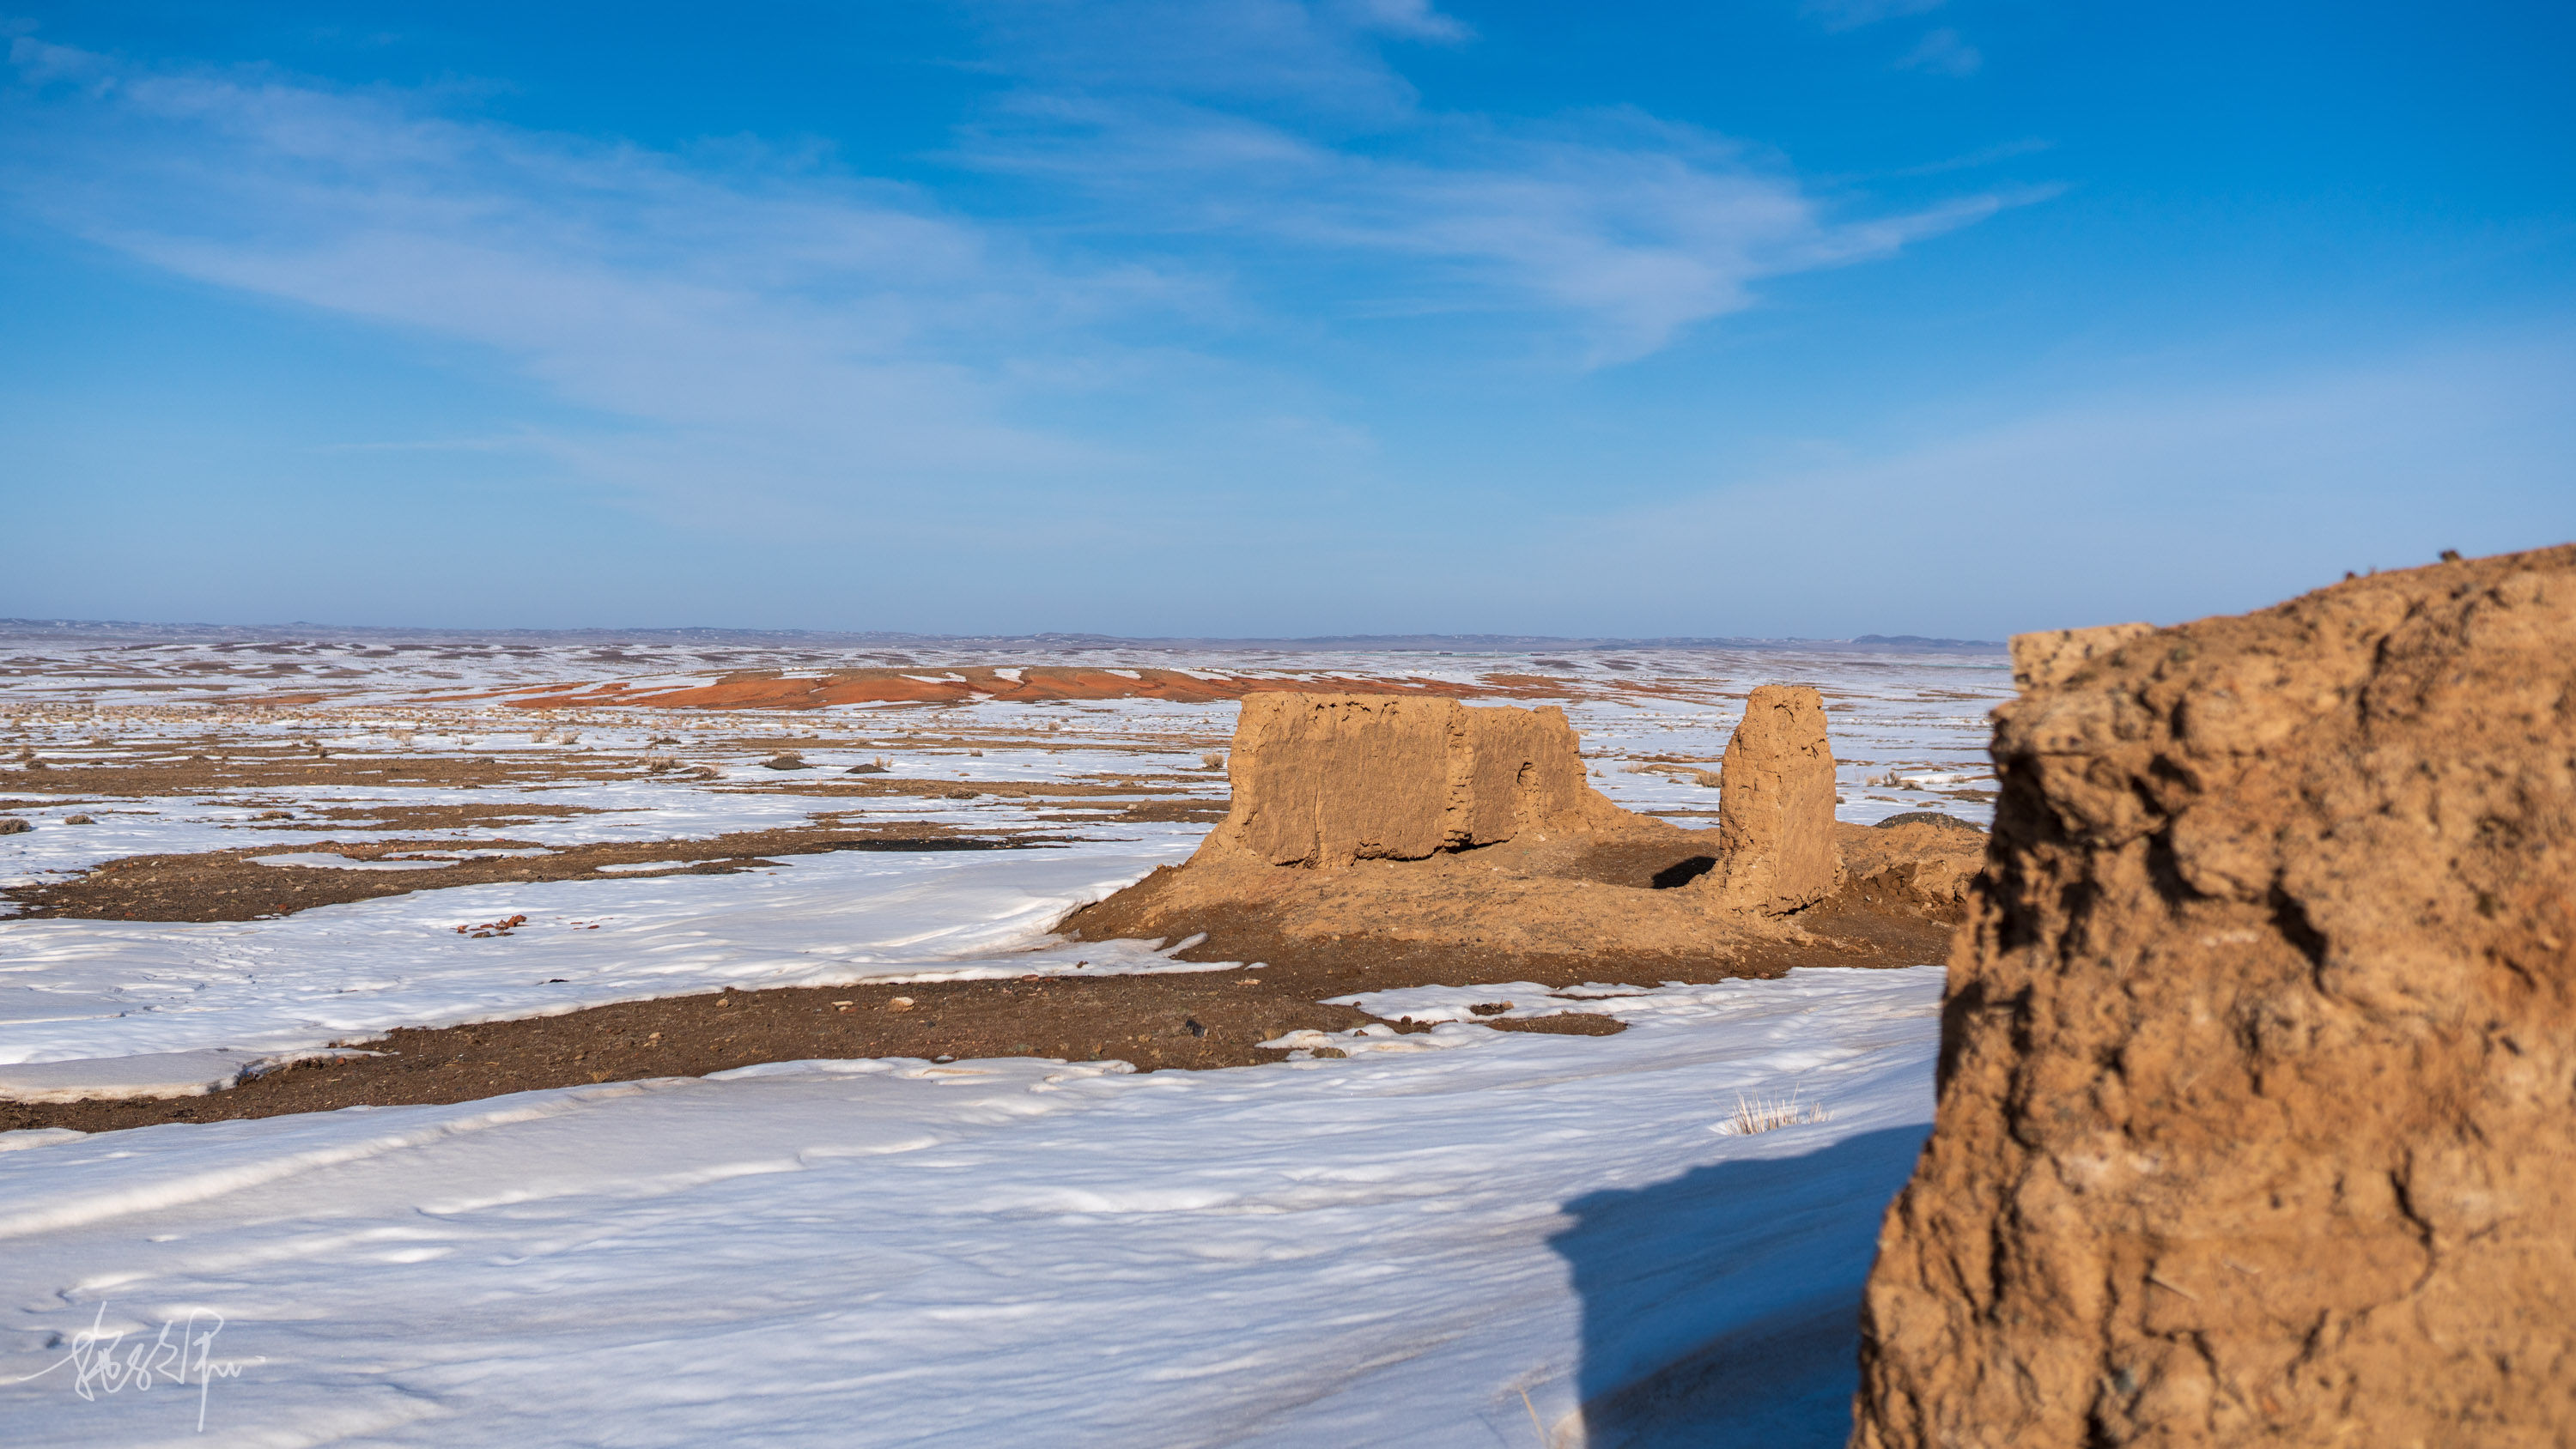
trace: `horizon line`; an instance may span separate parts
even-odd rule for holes
[[[436,641],[739,643],[788,642],[849,647],[1104,648],[1369,648],[1441,652],[1679,648],[1773,649],[1830,647],[1953,652],[2004,650],[2003,641],[1875,633],[1847,637],[1749,636],[1578,636],[1427,632],[1293,636],[1136,636],[1060,631],[950,634],[873,630],[762,629],[709,626],[651,627],[466,627],[327,624],[301,620],[278,624],[226,624],[0,617],[0,637],[172,642],[218,638],[282,642],[325,642],[315,636]]]

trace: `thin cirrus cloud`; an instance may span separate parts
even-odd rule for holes
[[[1382,51],[1387,42],[1450,45],[1473,39],[1472,29],[1422,0],[1011,0],[969,0],[988,47],[983,68],[1051,91],[1132,92],[1275,106],[1298,114],[1366,123],[1409,114],[1420,98]]]
[[[907,188],[820,173],[789,158],[732,157],[719,169],[647,150],[436,116],[410,97],[350,93],[268,79],[145,70],[21,38],[11,56],[26,88],[16,100],[21,133],[35,138],[0,175],[18,205],[64,229],[192,279],[497,349],[572,408],[657,431],[659,445],[692,453],[758,437],[774,484],[831,483],[832,475],[924,480],[991,470],[1080,467],[1093,451],[1077,440],[1012,423],[1016,374],[1079,352],[1095,374],[1118,360],[1092,332],[1099,319],[1192,305],[1189,282],[1125,264],[1077,270],[1047,262],[995,231],[946,214]],[[610,428],[558,429],[529,440],[584,465],[651,454],[657,441]],[[655,471],[626,468],[614,479],[653,489]]]
[[[1466,42],[1467,29],[1420,0],[1088,7],[1024,2],[987,7],[994,68],[1016,79],[996,112],[961,132],[953,162],[1022,180],[1032,193],[1016,216],[970,217],[922,187],[853,176],[812,155],[740,145],[668,152],[445,115],[439,94],[345,90],[268,73],[137,64],[21,36],[9,51],[17,82],[0,100],[22,143],[0,167],[0,191],[14,207],[97,243],[202,282],[492,349],[578,415],[531,426],[524,441],[571,472],[687,512],[719,477],[728,492],[811,499],[1141,487],[1207,471],[1206,440],[1254,433],[1293,440],[1269,466],[1346,465],[1369,448],[1266,339],[1292,311],[1304,326],[1472,315],[1526,334],[1528,356],[1579,368],[1629,362],[1751,302],[1761,279],[1882,257],[2018,199],[1985,193],[1898,215],[1847,217],[1783,166],[1705,133],[1624,111],[1533,121],[1424,114],[1381,47]],[[1288,93],[1330,99],[1339,119],[1246,109]],[[1363,110],[1375,128],[1365,148],[1332,135]]]
[[[1855,29],[1890,19],[1923,13],[1939,8],[1946,0],[1806,0],[1800,10],[1829,30],[1840,31]]]
[[[1941,28],[1927,33],[1917,45],[1897,62],[1898,68],[1959,77],[1974,74],[1983,64],[1981,51],[1963,41],[1956,30]]]
[[[1539,320],[1538,342],[1562,336],[1566,359],[1586,367],[1631,361],[1664,348],[1690,327],[1750,306],[1757,280],[1873,259],[2041,194],[1984,192],[1901,214],[1841,220],[1781,168],[1760,166],[1725,139],[1625,110],[1515,125],[1481,118],[1421,117],[1409,128],[1407,153],[1392,156],[1330,146],[1267,122],[1177,103],[1040,96],[1022,99],[1010,125],[981,129],[959,151],[966,164],[1043,180],[1060,193],[1088,198],[1094,215],[1163,238],[1222,238],[1242,253],[1266,256],[1268,274],[1296,278],[1303,299],[1330,294],[1349,316],[1515,311]]]

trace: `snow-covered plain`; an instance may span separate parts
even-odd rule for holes
[[[1828,1445],[1846,1431],[1855,1296],[1881,1213],[1928,1125],[1939,972],[1930,967],[1553,996],[1512,981],[1361,999],[1367,1010],[1456,1022],[1422,1037],[1345,1036],[1350,1057],[1196,1074],[1029,1061],[808,1063],[486,1100],[103,1134],[0,1134],[0,1415],[9,1443],[1221,1445]],[[1063,949],[1043,932],[1065,910],[1186,853],[1202,827],[1119,822],[1055,850],[793,856],[771,871],[454,887],[233,924],[0,920],[0,1064],[140,1077],[211,1059],[314,1048],[388,1027],[527,1015],[687,990],[1036,971],[1190,969],[1144,947]],[[1026,705],[726,715],[723,745],[670,750],[713,776],[501,788],[313,787],[296,804],[560,804],[596,811],[446,832],[460,852],[497,837],[555,846],[769,828],[856,803],[777,791],[743,739],[766,732],[826,767],[891,754],[900,771],[988,780],[1134,780],[1221,794],[1197,755],[1224,743],[1231,707],[1098,700],[1054,711],[1041,749]],[[2008,689],[1996,656],[1709,657],[1681,651],[1575,659],[1566,699],[1606,792],[1633,808],[1714,813],[1702,786],[1751,683],[1806,678],[1828,688],[1849,820],[1932,803],[1981,819],[1983,710]],[[232,733],[410,752],[634,748],[705,722],[604,709],[533,722],[489,704],[419,708],[416,660],[330,656],[349,692],[298,713],[127,692],[156,665],[59,652],[0,687],[19,748],[57,762],[179,748],[220,705]],[[257,821],[275,790],[237,797],[17,803],[36,830],[0,839],[0,877],[34,881],[126,854],[256,846],[285,857],[315,838]],[[1053,823],[1042,801],[915,796],[864,801],[869,814],[984,829]],[[1462,1020],[1467,1002],[1509,997],[1521,1010],[1604,1010],[1632,1023],[1610,1039],[1500,1033]],[[1333,657],[1201,664],[1474,678],[1537,659]],[[1745,1138],[1723,1130],[1738,1098],[1796,1095],[1830,1118]],[[573,661],[521,649],[493,670],[524,680],[574,677]],[[512,912],[531,919],[509,938],[471,939],[452,928]],[[423,831],[349,829],[333,840],[421,839]]]
[[[1838,1444],[1847,1418],[1853,1305],[1883,1203],[1904,1176],[1928,1120],[1938,973],[1929,967],[1652,991],[1600,1003],[1635,1024],[1613,1039],[1568,1039],[1452,1027],[1458,1045],[1235,1071],[1139,1075],[1042,1062],[785,1064],[708,1078],[534,1093],[485,1102],[129,1131],[0,1154],[0,1285],[10,1309],[0,1405],[14,1444],[63,1446],[187,1441],[203,1399],[208,1432],[231,1444],[1802,1445]],[[122,1330],[127,1351],[194,1313],[223,1325],[205,1355],[238,1375],[79,1398],[79,1336]],[[1743,1138],[1721,1132],[1736,1095],[1795,1089],[1832,1111],[1832,1121]]]
[[[885,979],[960,979],[1048,972],[1215,968],[1170,961],[1139,946],[1057,944],[1045,932],[1066,913],[1188,853],[1185,839],[1007,852],[911,853],[849,852],[793,857],[776,869],[735,874],[467,886],[323,907],[271,921],[172,924],[67,920],[0,921],[0,1065],[211,1049],[268,1052],[317,1047],[402,1026],[437,1026],[553,1014],[612,1002],[725,989],[834,985]],[[530,918],[509,937],[474,938],[454,928],[517,913]]]

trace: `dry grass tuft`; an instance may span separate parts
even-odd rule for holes
[[[1729,1135],[1752,1135],[1790,1126],[1830,1121],[1831,1112],[1820,1103],[1803,1102],[1794,1091],[1787,1096],[1774,1099],[1757,1094],[1749,1097],[1739,1092],[1735,1110],[1720,1128]]]

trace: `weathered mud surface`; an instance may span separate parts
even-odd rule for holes
[[[1454,700],[1278,693],[1248,698],[1229,755],[1231,811],[1192,857],[1075,916],[1067,928],[1086,939],[1207,935],[1234,959],[1323,960],[1361,944],[1372,956],[1463,969],[1472,961],[1531,980],[1702,980],[1778,974],[1792,964],[1847,963],[1881,948],[1843,941],[1812,909],[1841,882],[1840,842],[1853,839],[1871,898],[1910,918],[1953,921],[1982,850],[1983,834],[1918,824],[1887,832],[1837,824],[1822,701],[1809,687],[1757,688],[1726,758],[1720,829],[1695,831],[1624,811],[1590,786],[1576,736],[1560,710],[1465,706]]]
[[[259,864],[259,857],[287,854],[276,846],[120,858],[63,881],[0,890],[0,896],[19,903],[25,918],[75,918],[175,922],[242,921],[272,918],[328,905],[462,886],[597,878],[603,867],[662,866],[620,874],[622,879],[674,874],[720,874],[780,863],[777,858],[840,851],[941,851],[1036,848],[1059,844],[1070,837],[1027,832],[971,835],[930,822],[908,822],[898,826],[798,827],[731,833],[706,838],[593,844],[550,849],[504,838],[475,841],[482,850],[522,848],[531,853],[454,861],[423,870],[385,871],[324,865],[280,866]],[[326,838],[294,852],[342,857],[353,862],[423,861],[456,849],[452,838],[341,843]]]
[[[1868,1290],[1856,1446],[2543,1446],[2576,1442],[2575,1264],[2568,1217],[2576,1201],[2576,547],[2356,579],[2262,612],[2154,631],[2132,626],[2016,641],[2023,696],[2000,712],[1994,748],[2003,781],[1993,856],[1951,964],[1936,1127],[1913,1179],[1889,1213]]]
[[[1730,738],[1722,759],[1720,837],[1714,868],[1699,887],[1725,908],[1777,915],[1803,909],[1830,894],[1841,879],[1834,832],[1835,774],[1821,694],[1808,686],[1768,685],[1752,690],[1741,723]]]

